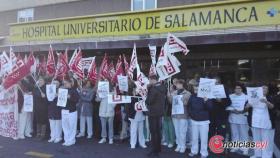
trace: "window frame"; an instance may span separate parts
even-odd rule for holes
[[[131,0],[131,11],[139,11],[152,10],[152,9],[146,9],[146,1],[148,0],[142,0],[143,4],[142,2],[143,5],[141,10],[134,10],[134,0]],[[155,0],[155,8],[153,8],[153,9],[157,9],[157,0]]]
[[[24,9],[18,10],[17,13],[17,23],[29,22],[34,20],[34,8],[26,8]],[[31,16],[29,17],[30,16],[22,17],[19,16],[21,12],[25,12],[24,11],[28,12],[26,11],[32,11],[32,17]],[[24,19],[24,21],[20,21],[20,19]],[[31,17],[31,20],[28,19],[30,19]]]

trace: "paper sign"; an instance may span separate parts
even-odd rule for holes
[[[135,110],[138,111],[145,111],[143,112],[148,111],[147,106],[146,108],[145,100],[141,100],[137,102],[136,102],[134,106],[135,106]]]
[[[264,98],[263,92],[263,88],[261,87],[248,87],[246,88],[247,90],[248,100],[249,104],[250,104],[254,107],[264,108],[265,107],[263,103],[260,102],[260,99]]]
[[[127,103],[131,103],[131,97],[129,96],[119,95],[115,95],[109,94],[108,97],[108,104],[116,104]]]
[[[109,82],[103,81],[99,81],[98,83],[98,87],[97,91],[98,95],[100,98],[104,98],[108,96],[109,92]]]
[[[245,95],[240,95],[240,96],[233,94],[232,94],[229,96],[231,101],[231,105],[226,109],[229,110],[234,110],[243,111],[244,109],[245,104],[247,100],[247,96]]]
[[[46,93],[48,101],[53,101],[55,99],[56,93],[56,85],[54,84],[47,84],[46,87]]]
[[[33,112],[33,96],[32,95],[24,94],[24,98],[23,109],[24,112]]]
[[[208,98],[213,98],[212,93],[213,86],[215,85],[216,80],[214,79],[200,78],[198,90],[198,94],[197,92],[198,97],[205,98],[205,97]]]
[[[66,107],[68,95],[68,89],[59,88],[58,93],[58,95],[57,106]]]
[[[214,85],[212,88],[212,96],[213,98],[217,98],[221,99],[222,98],[226,98],[226,95],[225,90],[223,85]]]
[[[173,95],[172,102],[172,115],[180,114],[184,114],[184,109],[183,100],[182,102],[183,95],[175,95],[174,97]]]
[[[122,91],[128,92],[128,77],[126,76],[119,75],[117,76],[118,82],[119,90]]]

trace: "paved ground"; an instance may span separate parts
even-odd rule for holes
[[[0,158],[37,158],[35,157],[44,158],[48,158],[52,157],[57,158],[145,158],[149,150],[147,149],[136,148],[135,150],[130,150],[128,143],[117,143],[116,141],[114,145],[104,144],[101,145],[97,143],[97,140],[91,139],[93,140],[78,139],[77,144],[73,146],[69,147],[65,147],[60,144],[53,144],[49,143],[45,140],[46,141],[39,141],[34,138],[31,138],[23,140],[19,140],[15,141],[15,140],[9,138],[5,138],[0,136]],[[163,158],[186,158],[188,154],[180,154],[176,153],[172,150],[164,147],[162,153],[160,157]],[[235,158],[244,158],[240,155],[230,155],[226,157]],[[222,156],[212,155],[208,158],[217,158]],[[34,156],[30,156],[30,154]]]

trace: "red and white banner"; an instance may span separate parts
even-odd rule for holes
[[[95,57],[89,57],[87,58],[82,58],[82,64],[83,70],[87,70],[88,71],[91,65],[92,61],[92,59],[93,61]]]
[[[60,53],[58,57],[58,60],[56,72],[55,76],[61,79],[66,75],[69,69],[68,64],[67,66],[66,58],[65,54]]]
[[[136,111],[145,111],[143,112],[148,111],[147,106],[146,108],[145,100],[141,100],[137,102],[136,102],[134,106]]]
[[[17,87],[14,87],[8,90],[1,90],[0,93],[0,135],[6,137],[16,138],[17,137],[18,121],[18,98]]]
[[[132,81],[133,79],[133,73],[138,64],[138,62],[136,50],[136,44],[134,44],[134,46],[131,58],[129,70],[128,68],[128,75]]]
[[[55,62],[53,51],[51,44],[50,46],[48,55],[46,68],[47,72],[48,75],[51,76],[52,76],[56,73]]]
[[[1,75],[6,75],[12,68],[12,66],[9,58],[7,54],[5,53],[7,52],[3,52],[1,56],[0,54],[1,69],[1,71],[0,75],[3,76]]]
[[[157,74],[155,65],[152,63],[149,71],[149,76],[156,76]]]
[[[120,75],[124,76],[125,74],[123,68],[122,59],[121,55],[120,55],[116,65],[116,71],[114,76],[112,80],[113,83],[117,83],[118,79],[118,77],[116,77]]]
[[[17,58],[13,51],[12,47],[10,47],[10,49],[9,56],[12,67],[16,64],[17,60]],[[11,71],[11,70],[10,69],[10,71]]]
[[[104,79],[107,78],[107,80],[109,76],[109,72],[108,57],[106,53],[105,54],[105,55],[101,64],[100,69],[100,77]]]
[[[167,41],[168,45],[168,51],[169,53],[182,52],[185,54],[183,55],[187,55],[189,51],[189,50],[184,42],[176,37],[170,33],[168,33]]]
[[[111,63],[110,63],[108,68],[109,68],[108,78],[112,81],[116,72],[115,71],[114,65],[112,61]]]
[[[126,75],[128,73],[129,65],[129,63],[128,63],[126,58],[124,54],[123,55],[123,59],[125,71]]]

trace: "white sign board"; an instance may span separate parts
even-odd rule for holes
[[[118,82],[119,90],[122,91],[128,92],[128,77],[126,76],[119,75],[117,76]]]
[[[214,85],[212,88],[212,97],[214,98],[223,99],[221,98],[226,98],[226,93],[225,92],[224,85]]]
[[[98,87],[97,91],[98,95],[100,98],[104,98],[108,96],[109,92],[109,82],[105,81],[99,81],[98,83]]]
[[[118,95],[109,94],[108,97],[108,104],[116,104],[127,103],[131,103],[131,98],[130,96]]]
[[[24,98],[23,109],[24,112],[33,112],[33,96],[32,95],[24,94]]]
[[[237,96],[239,95],[232,94],[229,96],[231,101],[231,105],[226,109],[229,110],[234,110],[243,111],[244,109],[245,104],[247,100],[247,96],[245,95]]]
[[[147,106],[146,108],[145,100],[141,100],[137,102],[136,102],[134,106],[135,106],[135,110],[138,111],[145,111],[143,112],[148,111]]]
[[[59,88],[58,93],[58,95],[57,106],[64,107],[66,107],[68,95],[68,89]]]
[[[47,84],[46,86],[46,90],[47,100],[49,101],[53,101],[55,99],[56,93],[56,84]]]
[[[183,99],[183,95],[175,95],[174,97],[173,95],[172,102],[172,115],[180,114],[184,114],[184,107],[182,97]]]
[[[197,92],[198,97],[205,98],[205,97],[208,98],[213,98],[212,93],[213,86],[215,85],[216,80],[214,79],[200,78],[198,90],[198,94]]]
[[[250,104],[254,107],[264,108],[263,104],[260,102],[261,101],[259,100],[264,98],[263,92],[263,88],[261,87],[246,87],[247,91],[248,100],[249,104]]]

